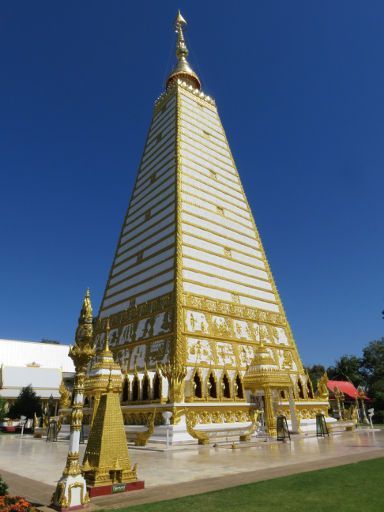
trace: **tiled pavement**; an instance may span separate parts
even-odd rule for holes
[[[289,443],[263,442],[248,444],[233,450],[229,445],[215,447],[186,447],[182,449],[163,451],[140,450],[130,449],[132,463],[139,462],[138,474],[146,483],[146,489],[130,493],[96,498],[92,500],[92,509],[116,508],[136,504],[157,501],[195,494],[296,473],[345,464],[371,458],[384,457],[384,431],[363,430],[335,435],[329,438],[299,437]],[[64,467],[66,453],[68,446],[66,442],[50,443],[40,440],[16,436],[0,436],[0,471],[10,486],[10,492],[23,495],[35,503],[47,504]]]

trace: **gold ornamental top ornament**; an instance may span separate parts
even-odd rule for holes
[[[177,34],[176,55],[178,61],[175,67],[169,76],[166,83],[166,88],[169,88],[175,81],[176,83],[179,78],[196,89],[200,90],[201,86],[200,80],[196,73],[192,69],[187,59],[189,52],[184,39],[183,28],[187,23],[179,10],[175,22],[175,30]]]
[[[73,361],[77,372],[85,370],[90,360],[94,355],[95,352],[93,346],[93,323],[92,308],[90,298],[90,293],[88,288],[84,298],[76,331],[75,340],[75,344],[70,348],[69,355]]]

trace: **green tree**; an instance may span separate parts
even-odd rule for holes
[[[325,372],[325,367],[322,365],[316,364],[305,368],[311,380],[313,387],[313,388],[316,392],[317,389],[317,383],[318,381]]]
[[[375,409],[375,416],[374,418],[376,422],[384,422],[384,338],[381,339],[370,342],[363,350],[362,370],[366,380],[368,396],[372,399],[372,404]]]
[[[7,417],[8,408],[7,407],[7,403],[5,399],[0,396],[0,421]]]
[[[363,370],[363,359],[353,355],[345,355],[336,361],[335,365],[328,368],[327,373],[330,380],[341,380],[348,381],[352,382],[355,386],[366,386],[366,379]]]
[[[37,416],[41,416],[42,412],[41,400],[40,399],[33,390],[31,385],[23,388],[22,389],[18,397],[15,401],[10,407],[9,411],[8,416],[13,419],[18,418],[23,415],[29,419],[33,419],[35,412]]]

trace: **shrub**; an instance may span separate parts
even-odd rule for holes
[[[2,478],[0,474],[0,497],[5,496],[7,493],[8,495],[8,486],[4,480]]]
[[[4,496],[0,496],[0,510],[3,512],[33,512],[36,510],[25,498],[18,496],[14,496],[6,495]]]

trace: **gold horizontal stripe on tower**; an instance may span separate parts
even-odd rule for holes
[[[216,263],[211,262],[195,256],[194,257],[187,255],[183,255],[183,259],[186,258],[192,259],[197,262],[208,264],[214,266],[219,269],[235,272],[243,276],[248,277],[255,278],[254,272],[243,272],[237,269],[233,269],[229,267],[222,264]],[[265,278],[257,275],[257,279],[270,283],[270,281],[268,277]],[[258,267],[253,267],[255,268],[250,267],[250,270],[261,270],[266,273],[265,270]],[[232,258],[227,261],[236,263]],[[200,249],[202,253],[207,251],[204,251]],[[183,242],[183,247],[186,246]],[[183,268],[186,268],[183,264]]]
[[[132,299],[142,295],[147,294],[150,292],[160,288],[163,288],[165,285],[174,283],[174,279],[170,280],[162,283],[151,288],[146,289],[142,292],[137,293],[130,296],[114,303],[106,305],[105,308],[103,303],[102,311],[106,311],[125,302],[129,302]]]
[[[225,168],[221,162],[213,162],[207,159],[201,150],[199,155],[196,150],[197,149],[190,145],[188,147],[184,147],[183,150],[182,159],[189,159],[202,166],[209,168],[213,171],[217,173],[218,169],[223,172],[225,177],[233,177],[238,181],[238,177],[236,174],[235,168],[232,168],[233,172]],[[201,162],[198,161],[201,160]]]
[[[187,247],[196,250],[224,259],[225,259],[224,251],[224,247],[219,245],[215,244],[223,250],[222,252],[215,252],[211,251],[198,245],[194,245],[187,243],[183,241],[182,243],[183,247]],[[239,264],[250,267],[252,269],[260,270],[266,273],[265,267],[259,266],[255,264],[244,263],[244,261],[237,259],[232,255],[231,258],[226,258],[230,261],[232,261]],[[264,263],[257,258],[252,258],[262,263]],[[200,239],[204,241],[206,240]],[[187,235],[192,236],[193,235]]]
[[[140,173],[138,177],[140,180],[149,173],[152,173],[160,163],[162,163],[165,158],[169,159],[172,154],[175,158],[175,143],[171,140],[167,145],[161,148],[161,150],[157,151],[155,156],[150,160],[144,163],[140,167]]]
[[[105,300],[109,300],[113,298],[124,294],[126,298],[132,295],[137,295],[142,294],[148,290],[145,288],[145,284],[167,274],[172,274],[174,277],[174,267],[173,265],[162,271],[157,273],[156,276],[151,275],[151,276],[146,278],[131,285],[121,289],[112,293],[108,293],[112,288],[108,288],[105,296]],[[138,291],[132,294],[126,295],[128,291],[136,288],[138,288]],[[159,284],[163,284],[168,281],[166,279]],[[173,279],[173,277],[170,277],[169,280]]]
[[[194,188],[197,192],[203,191],[203,193],[224,202],[232,207],[242,208],[236,204],[232,202],[234,198],[226,192],[219,190],[213,186],[210,182],[206,181],[192,175],[188,172],[183,172],[182,183],[183,191],[186,195],[190,192],[184,188],[187,186]],[[247,213],[245,201],[237,200],[244,205],[244,212]],[[215,192],[220,192],[220,196],[218,193]],[[204,196],[204,200],[206,199]]]
[[[208,243],[214,244],[224,248],[228,247],[229,248],[233,251],[237,252],[244,255],[248,257],[252,257],[259,260],[264,263],[265,263],[263,256],[263,253],[258,249],[254,247],[250,248],[261,255],[259,256],[249,256],[249,252],[239,249],[231,247],[230,245],[218,242],[212,241],[212,239],[201,236],[194,233],[183,231],[183,235],[191,236],[191,237],[204,241]],[[196,226],[191,226],[194,227],[198,227]]]
[[[244,227],[245,229],[251,231],[253,234],[253,229],[244,223],[240,222],[236,219],[228,216],[227,212],[225,212],[225,209],[223,214],[218,213],[217,210],[209,209],[205,207],[187,200],[183,200],[183,212],[193,215],[204,220],[207,218],[202,215],[206,212],[212,214],[214,219],[218,218],[221,222],[226,221],[236,224],[240,227]],[[184,208],[184,204],[190,206],[203,211],[199,214]],[[220,225],[227,228],[227,229],[231,229],[235,230],[235,228],[230,228],[222,223]],[[220,206],[219,204],[214,206]]]
[[[196,281],[189,279],[183,278],[183,284],[190,284],[195,285],[199,287],[204,288],[209,290],[222,292],[232,296],[234,292],[225,288],[214,286],[209,285]],[[262,297],[245,293],[236,293],[240,299],[242,297],[251,299],[260,302],[273,305],[279,305],[276,300],[271,300],[263,298]],[[208,295],[201,295],[201,296],[209,299],[211,297]],[[245,305],[240,303],[241,307]],[[220,300],[219,298],[214,300]]]
[[[168,175],[163,178],[157,185],[157,187],[150,187],[147,193],[134,203],[130,206],[130,210],[133,213],[140,210],[142,204],[147,204],[149,199],[153,197],[157,197],[159,192],[167,189],[167,185],[174,184],[175,182],[175,171]]]
[[[139,197],[142,193],[146,191],[147,187],[151,185],[162,178],[168,173],[175,172],[175,163],[170,161],[169,166],[165,165],[160,169],[153,173],[139,185],[138,189],[138,193],[134,196],[135,198]],[[155,176],[155,182],[152,182],[152,175],[154,174]]]
[[[112,281],[119,275],[114,275],[111,279],[109,284],[109,288],[111,288],[126,281],[128,282],[131,279],[141,274],[150,270],[152,270],[160,266],[164,263],[175,259],[175,255],[174,253],[170,255],[169,255],[147,267],[145,267],[117,281]],[[125,269],[124,272],[129,272],[130,269]]]
[[[162,233],[163,232],[165,233],[167,229],[172,228],[173,228],[173,231],[167,231],[168,235],[175,231],[175,224],[174,220],[168,224],[162,227],[157,231],[152,232],[149,236],[141,240],[140,240],[135,244],[129,244],[126,250],[122,251],[121,250],[118,254],[119,256],[130,250],[142,245],[144,242]],[[127,246],[128,242],[120,245],[119,250],[120,248],[124,248]],[[144,249],[139,249],[142,250]]]
[[[161,238],[148,245],[143,247],[142,250],[144,253],[153,247],[158,245],[162,242],[168,239],[170,239],[174,240],[175,236],[175,230],[174,230],[167,234],[166,234]],[[113,269],[119,267],[119,266],[133,257],[137,256],[137,252],[132,252],[132,255],[121,260],[117,262],[117,259],[121,257],[121,255],[127,254],[129,251],[129,247],[127,250],[123,252],[115,258],[113,266]]]
[[[237,200],[242,200],[243,196],[243,192],[238,181],[230,180],[228,178],[228,174],[217,166],[212,164],[208,165],[201,157],[195,155],[193,152],[189,151],[184,153],[182,160],[182,168],[187,170],[194,175],[197,174],[200,178],[204,177],[209,179],[215,183],[215,188],[221,190],[227,191],[231,195]],[[212,176],[214,172],[215,177]]]
[[[149,204],[154,200],[158,198],[164,193],[168,191],[168,187],[164,187],[160,190],[150,199],[142,203],[138,206],[136,210],[132,211],[129,210],[129,216],[133,215],[140,211],[140,212],[144,213],[141,210]],[[175,191],[176,187],[174,185],[172,192],[175,193]],[[176,180],[176,175],[175,177],[175,182]],[[163,196],[166,197],[170,197],[168,196]]]
[[[182,193],[185,196],[189,198],[196,199],[204,203],[210,204],[214,207],[221,206],[228,212],[239,217],[244,220],[251,224],[253,229],[253,224],[251,220],[248,216],[243,215],[236,211],[234,211],[228,208],[229,203],[222,199],[221,200],[218,196],[214,196],[220,201],[218,202],[214,202],[205,198],[203,198],[197,194],[194,193],[189,190],[183,190]],[[195,204],[197,203],[193,203],[187,199],[183,198],[183,203]],[[243,213],[249,213],[245,211],[247,210],[242,210],[236,206],[235,208],[239,209]],[[201,192],[191,185],[188,186],[195,189],[196,192]],[[231,207],[234,208],[233,204],[230,204]],[[234,217],[227,217],[231,219]],[[198,206],[202,208],[204,206]]]
[[[156,139],[158,133],[169,127],[175,126],[176,110],[173,106],[169,111],[167,115],[161,119],[157,120],[157,118],[151,125],[149,131],[147,142],[150,143]]]
[[[224,161],[215,154],[209,152],[204,149],[206,148],[198,147],[194,142],[182,140],[181,144],[182,144],[181,156],[183,156],[183,151],[188,151],[196,153],[198,150],[200,158],[207,161],[216,166],[220,167],[224,170],[228,170],[226,171],[236,177],[236,169],[232,163],[228,163]]]
[[[134,294],[135,295],[145,292],[147,288],[158,282],[164,282],[173,277],[174,273],[174,262],[168,260],[165,264],[157,266],[156,273],[150,271],[151,273],[144,271],[138,274],[136,277],[123,280],[118,284],[111,285],[107,288],[105,299],[108,300],[114,300],[114,298],[123,297],[129,297]]]
[[[169,121],[173,117],[175,117],[176,113],[175,101],[172,104],[168,106],[167,111],[161,116],[154,116],[149,130],[149,134],[154,133],[165,123]]]
[[[153,160],[154,155],[158,154],[160,149],[164,148],[164,147],[174,143],[176,136],[176,132],[174,127],[163,135],[160,140],[151,145],[150,147],[146,146],[144,157],[142,164],[143,165],[147,164],[145,163]]]
[[[272,288],[263,288],[254,284],[246,284],[242,281],[221,275],[218,278],[218,275],[207,271],[183,265],[183,270],[187,270],[196,274],[207,277],[211,277],[220,281],[225,281],[225,283],[229,283],[234,284],[241,286],[250,290],[256,290],[260,291],[265,292],[271,295],[274,295]],[[201,281],[201,283],[205,283],[205,286],[215,287],[215,285],[209,285],[207,281]],[[232,290],[231,294],[232,293],[237,293],[237,292]],[[269,284],[269,281],[264,281]],[[271,299],[265,299],[268,300],[273,300]],[[185,278],[188,280],[190,278]],[[238,292],[240,294],[242,295],[242,293]]]
[[[231,241],[243,246],[250,247],[254,249],[258,249],[258,247],[254,245],[259,243],[254,233],[254,238],[245,235],[233,229],[224,228],[223,226],[217,225],[210,221],[206,221],[206,223],[203,227],[201,224],[196,224],[193,220],[200,220],[204,218],[195,216],[194,219],[187,220],[184,215],[182,220],[183,224],[184,224],[196,227],[202,230]],[[230,234],[238,234],[248,239],[250,243],[232,237],[227,234],[223,234],[212,229],[211,230],[211,226],[216,227],[221,227],[226,230],[230,232]],[[190,217],[194,217],[192,215],[188,214]]]
[[[142,259],[138,265],[137,260],[137,256],[132,257],[133,263],[123,268],[119,271],[113,274],[113,269],[118,267],[113,266],[111,276],[113,278],[117,277],[123,273],[139,266],[148,262],[155,257],[172,249],[175,249],[175,243],[173,243],[161,249]],[[145,265],[141,267],[144,270],[146,270],[157,264],[154,264],[147,267]],[[128,261],[130,260],[125,260]]]
[[[148,172],[143,170],[138,177],[138,181],[136,183],[135,188],[133,192],[134,194],[137,187],[140,188],[143,186],[145,181],[150,179],[152,174],[156,171],[156,173],[161,171],[170,164],[174,166],[176,165],[176,160],[175,153],[171,151],[167,158],[164,159],[159,162],[160,167],[156,168],[156,166],[150,170]]]
[[[126,236],[128,234],[132,232],[139,226],[146,222],[145,215],[148,209],[143,212],[134,219],[129,216],[129,222],[126,222],[123,229],[122,236]],[[170,198],[172,200],[163,201],[159,201],[157,204],[150,208],[151,218],[152,218],[163,212],[166,209],[174,206],[174,201]],[[127,228],[132,228],[128,230]]]
[[[149,219],[145,219],[133,226],[132,229],[123,233],[122,236],[123,237],[127,236],[134,232],[137,228],[139,228],[150,221],[154,220],[155,219],[159,220],[158,216],[166,210],[170,208],[173,208],[170,212],[171,213],[175,211],[174,209],[174,202],[170,202],[166,204],[161,208],[161,209],[154,212],[152,207],[150,211],[151,215]],[[143,213],[139,218],[145,215],[145,213]],[[127,226],[132,224],[131,221]]]
[[[167,123],[165,123],[154,130],[150,132],[149,137],[146,144],[145,149],[146,155],[153,151],[158,146],[159,142],[159,135],[161,136],[161,140],[166,140],[172,132],[175,132],[175,123],[173,118]]]
[[[187,170],[193,177],[196,173],[200,178],[200,179],[204,177],[214,184],[214,189],[218,191],[225,191],[237,201],[243,201],[243,193],[238,183],[232,182],[229,184],[228,179],[218,172],[218,168],[200,163],[193,158],[197,158],[191,153],[183,155],[182,162],[183,175]],[[201,169],[197,169],[195,166],[202,168],[207,173],[204,173]],[[212,178],[211,172],[215,173],[216,178]],[[234,189],[235,185],[238,189]]]
[[[146,210],[142,211],[142,207],[145,207],[148,203],[146,202],[145,204],[136,211],[128,215],[124,224],[124,230],[126,229],[131,221],[131,220],[134,222],[144,215],[145,211]],[[159,206],[164,202],[170,200],[175,194],[175,190],[171,190],[168,194],[163,197],[157,202],[155,202],[151,208],[155,208]],[[171,204],[171,202],[170,202],[166,204]],[[156,199],[159,197],[158,195]]]
[[[209,137],[211,137],[223,143],[226,149],[225,139],[225,135],[219,131],[212,128],[202,123],[197,122],[194,117],[186,116],[182,111],[181,118],[181,123],[183,127],[187,129],[192,127],[201,132],[204,130],[209,133]],[[193,131],[195,130],[190,130]]]
[[[184,138],[189,140],[188,142],[192,141],[192,144],[196,143],[199,144],[211,152],[210,154],[216,155],[216,154],[228,160],[228,165],[232,165],[231,159],[228,154],[229,153],[227,148],[224,149],[223,147],[219,146],[215,143],[208,140],[203,137],[198,135],[193,132],[186,132],[186,130],[181,130],[181,133]],[[182,140],[183,143],[183,137]]]
[[[226,230],[226,232],[230,232],[230,234],[237,234],[248,239],[257,241],[255,232],[248,228],[241,231],[232,226],[230,222],[225,222],[232,220],[227,218],[223,215],[211,211],[211,220],[207,220],[207,218],[204,214],[204,212],[197,213],[188,211],[186,208],[182,210],[183,215],[183,219],[188,216],[194,220],[202,220],[205,222],[200,225],[203,230],[207,226],[214,226],[218,229]],[[235,220],[231,222],[235,225]],[[241,224],[239,226],[241,229]]]
[[[120,243],[120,247],[124,247],[129,243],[137,239],[142,235],[154,229],[155,228],[154,234],[155,233],[157,233],[156,228],[160,228],[158,227],[161,226],[160,229],[167,227],[170,224],[165,224],[166,221],[175,222],[174,215],[175,215],[175,211],[173,210],[171,214],[164,216],[161,220],[154,224],[152,224],[146,228],[141,230],[140,232],[133,236],[131,236],[126,240],[121,240]]]
[[[195,116],[196,120],[202,123],[204,122],[220,133],[220,124],[218,121],[218,117],[216,111],[211,111],[214,115],[210,115],[205,112],[196,109],[196,105],[192,103],[193,104],[183,101],[180,108],[181,115],[185,113],[192,117]]]
[[[197,116],[194,112],[191,112],[191,109],[183,107],[181,113],[180,118],[182,123],[188,123],[193,124],[194,127],[204,130],[208,132],[214,137],[223,142],[225,141],[225,133],[221,130],[219,126],[212,125],[212,123],[207,122],[207,120]]]
[[[143,171],[145,173],[151,169],[153,169],[157,164],[157,163],[161,162],[163,157],[171,152],[175,152],[175,144],[174,140],[171,140],[166,144],[159,146],[159,149],[152,158],[142,163],[140,170],[140,175]]]

